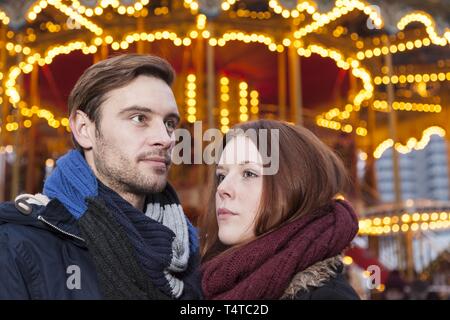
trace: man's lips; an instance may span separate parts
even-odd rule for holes
[[[169,159],[162,157],[147,157],[149,158],[144,158],[139,161],[150,162],[155,162],[157,164],[163,164],[167,166],[170,164],[170,159]]]

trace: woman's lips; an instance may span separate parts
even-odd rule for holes
[[[230,216],[234,216],[237,215],[237,214],[225,208],[219,208],[217,212],[218,217],[219,219],[221,218],[225,218]]]

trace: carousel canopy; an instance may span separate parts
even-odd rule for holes
[[[419,1],[344,0],[330,1],[272,0],[268,1],[246,0],[172,0],[54,0],[24,1],[2,0],[0,4],[0,19],[2,23],[2,120],[1,133],[5,143],[11,143],[11,132],[41,125],[40,133],[50,141],[61,138],[53,133],[55,129],[68,129],[66,106],[67,97],[75,81],[89,65],[112,54],[127,52],[149,52],[163,56],[173,64],[178,74],[175,91],[187,123],[207,119],[211,112],[215,122],[224,129],[236,122],[261,117],[270,117],[297,122],[300,108],[305,125],[321,132],[322,136],[349,137],[356,140],[359,147],[375,155],[386,148],[390,134],[388,123],[390,110],[396,111],[398,125],[397,138],[405,146],[412,136],[419,140],[427,128],[434,126],[448,132],[450,95],[450,57],[449,0]],[[185,85],[189,74],[195,75],[196,93],[189,93],[196,98],[186,98]],[[249,92],[254,91],[251,102],[240,98],[238,85],[242,81]],[[234,95],[221,94],[220,77],[230,78],[230,86],[224,90],[237,91]],[[220,104],[228,104],[230,117],[222,117]],[[213,86],[214,98],[207,97],[207,86]],[[211,71],[215,76],[212,82],[205,75]],[[299,68],[299,78],[294,74]]]

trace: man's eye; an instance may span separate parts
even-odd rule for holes
[[[166,121],[166,128],[170,130],[175,130],[177,125],[175,121],[171,120],[167,120],[169,121]]]
[[[143,115],[137,115],[133,117],[132,116],[131,120],[138,123],[143,123],[146,119],[147,118]]]

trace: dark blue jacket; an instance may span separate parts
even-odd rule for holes
[[[28,216],[16,209],[14,202],[7,202],[0,204],[0,299],[102,299],[99,287],[95,267],[78,229],[76,221],[73,217],[58,200],[51,200],[47,206],[31,205],[32,211]]]

